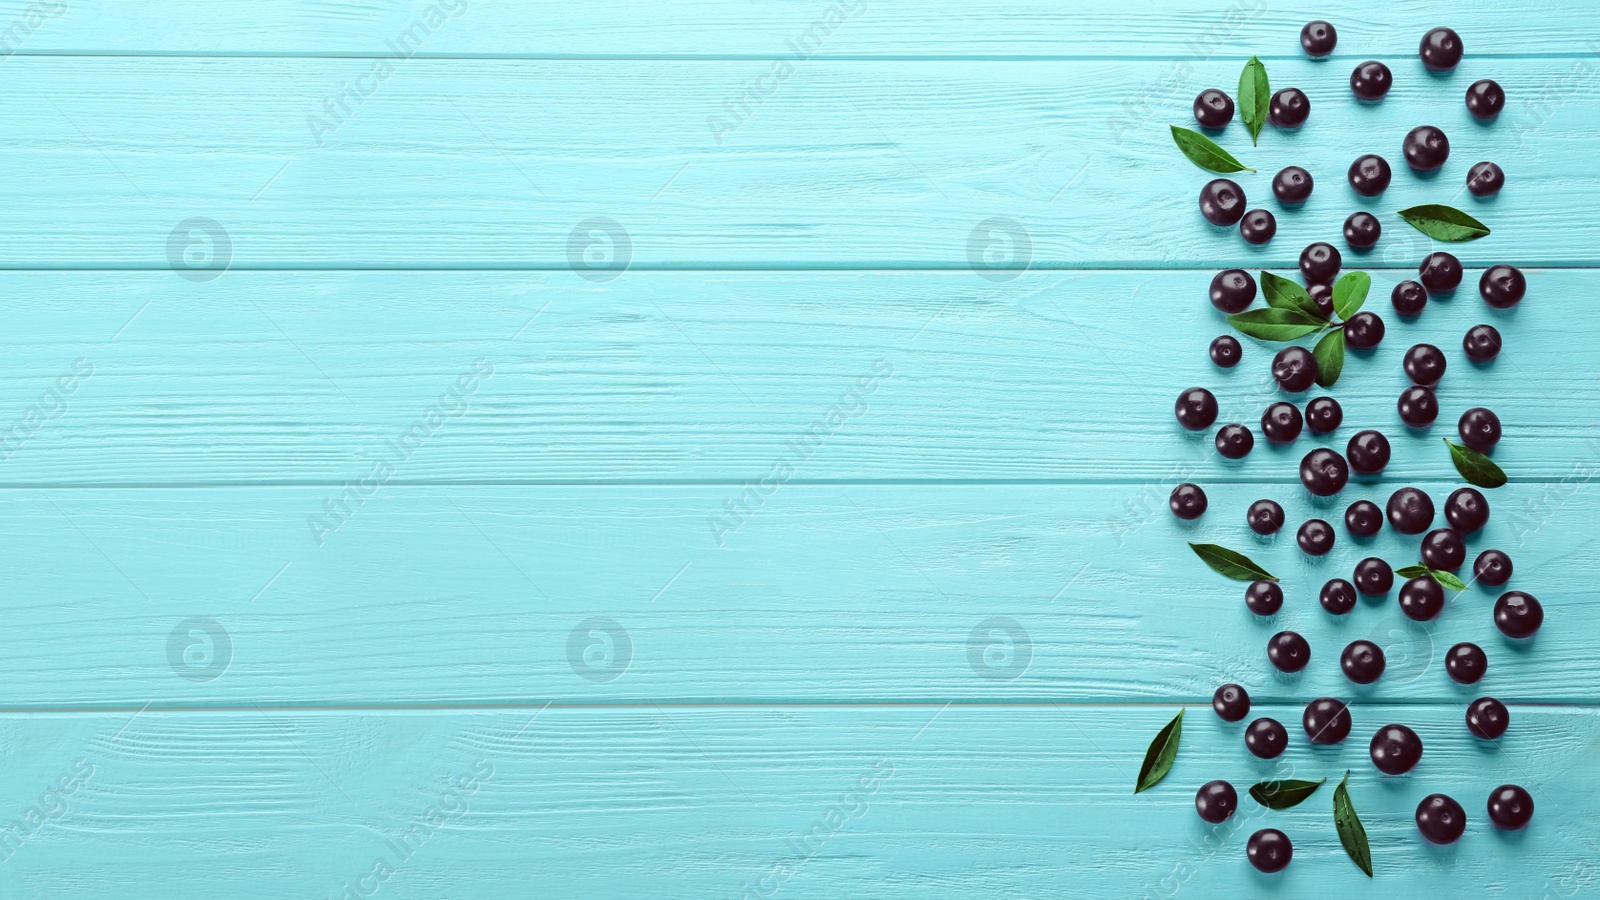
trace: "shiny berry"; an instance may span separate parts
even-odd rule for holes
[[[1251,583],[1246,590],[1246,603],[1249,610],[1257,615],[1266,616],[1276,614],[1282,607],[1284,598],[1281,586],[1276,582],[1262,579]]]
[[[1362,311],[1354,314],[1343,325],[1346,343],[1350,348],[1359,350],[1370,349],[1377,346],[1385,336],[1386,328],[1381,318],[1371,311]]]
[[[1300,41],[1303,49],[1310,56],[1316,58],[1326,57],[1333,52],[1337,41],[1337,32],[1333,25],[1325,21],[1317,20],[1304,25],[1300,34]]]
[[[1475,581],[1490,587],[1495,587],[1505,584],[1513,573],[1513,564],[1508,554],[1496,549],[1486,549],[1476,558],[1473,568]]]
[[[1310,107],[1309,99],[1303,91],[1292,87],[1276,91],[1272,96],[1269,103],[1269,120],[1275,127],[1287,129],[1299,128],[1308,119]]]
[[[1389,499],[1386,506],[1387,517],[1392,527],[1403,534],[1419,534],[1428,529],[1434,520],[1435,508],[1432,501],[1425,492],[1413,487],[1404,487],[1394,492]]]
[[[1456,571],[1464,563],[1466,551],[1461,533],[1452,528],[1439,528],[1427,533],[1421,543],[1420,553],[1423,564],[1437,570]]]
[[[1241,720],[1248,714],[1250,707],[1250,698],[1246,690],[1238,684],[1229,683],[1221,686],[1214,692],[1212,703],[1214,711],[1223,721],[1236,722]]]
[[[1505,175],[1501,167],[1492,162],[1483,161],[1473,165],[1468,172],[1466,181],[1469,192],[1476,197],[1486,197],[1496,195],[1505,185]]]
[[[1361,560],[1354,569],[1352,580],[1359,592],[1368,596],[1381,596],[1388,593],[1393,586],[1394,576],[1392,568],[1384,560],[1374,557],[1369,557]]]
[[[1209,348],[1209,355],[1214,364],[1221,368],[1231,368],[1238,364],[1242,356],[1242,347],[1239,341],[1230,335],[1220,335],[1212,341]]]
[[[1211,281],[1209,296],[1214,307],[1226,313],[1238,313],[1249,307],[1256,297],[1257,287],[1255,280],[1248,272],[1240,269],[1229,269],[1216,274]]]
[[[1489,453],[1501,437],[1501,424],[1496,414],[1486,408],[1476,407],[1464,411],[1458,423],[1458,432],[1465,446],[1483,453]]]
[[[1422,575],[1408,580],[1401,588],[1399,595],[1399,605],[1403,614],[1414,621],[1426,621],[1436,618],[1443,609],[1446,601],[1442,586],[1430,575]]]
[[[1435,793],[1424,798],[1416,809],[1415,819],[1419,832],[1430,842],[1436,844],[1450,844],[1459,839],[1464,832],[1466,824],[1465,812],[1459,803],[1446,795]]]
[[[1239,222],[1243,216],[1246,208],[1246,199],[1243,189],[1234,181],[1219,178],[1209,182],[1202,188],[1199,198],[1200,209],[1204,218],[1213,225],[1222,226],[1231,226]]]
[[[1229,424],[1219,429],[1215,438],[1215,445],[1219,454],[1228,459],[1241,459],[1250,453],[1253,448],[1254,440],[1253,435],[1247,427],[1240,424]]]
[[[1347,175],[1349,183],[1355,192],[1361,196],[1372,197],[1381,194],[1389,185],[1392,175],[1391,168],[1385,159],[1375,154],[1368,154],[1357,158],[1350,166]]]
[[[1510,637],[1519,639],[1532,637],[1541,627],[1544,616],[1540,602],[1531,595],[1521,591],[1511,591],[1502,595],[1496,602],[1493,613],[1496,626],[1504,634]]]
[[[1359,474],[1375,474],[1381,472],[1391,459],[1391,447],[1385,436],[1376,430],[1361,430],[1351,437],[1346,448],[1346,455],[1352,469]]]
[[[1345,513],[1345,522],[1347,530],[1355,537],[1370,537],[1377,534],[1381,529],[1384,519],[1383,511],[1373,502],[1366,500],[1360,500],[1350,504]]]
[[[1407,350],[1403,357],[1403,371],[1415,385],[1431,386],[1437,383],[1445,373],[1447,362],[1445,355],[1437,346],[1424,343],[1414,345]]]
[[[1299,346],[1291,346],[1279,351],[1273,359],[1271,370],[1274,379],[1282,390],[1298,393],[1309,389],[1315,382],[1318,370],[1316,361],[1311,351]]]
[[[1208,503],[1205,493],[1199,486],[1191,483],[1183,483],[1175,487],[1169,498],[1169,505],[1174,515],[1183,520],[1194,520],[1206,511]]]
[[[1324,584],[1319,593],[1319,602],[1324,609],[1333,615],[1345,615],[1353,609],[1357,601],[1355,586],[1343,579],[1334,578]]]
[[[1359,211],[1347,217],[1343,227],[1343,232],[1347,245],[1354,250],[1366,250],[1376,245],[1381,235],[1381,221],[1369,212]]]
[[[1447,161],[1449,154],[1449,141],[1444,132],[1437,127],[1424,125],[1412,129],[1403,141],[1403,154],[1409,167],[1418,172],[1430,172],[1438,170]]]
[[[1203,388],[1195,387],[1181,393],[1175,405],[1175,414],[1181,426],[1190,430],[1202,430],[1214,423],[1218,410],[1216,398],[1210,391]]]
[[[1371,684],[1382,676],[1386,666],[1385,656],[1381,648],[1374,642],[1367,640],[1358,640],[1349,644],[1341,654],[1341,668],[1348,679],[1355,684]]]
[[[1245,736],[1246,747],[1251,754],[1259,758],[1270,759],[1278,756],[1286,749],[1288,739],[1287,730],[1276,720],[1264,717],[1253,721],[1246,727]]]
[[[1479,290],[1482,297],[1492,307],[1502,309],[1513,307],[1523,299],[1527,288],[1525,276],[1516,268],[1508,265],[1496,265],[1485,270],[1480,278]]]
[[[1448,676],[1454,681],[1461,684],[1473,684],[1481,680],[1486,672],[1488,663],[1486,654],[1478,645],[1468,642],[1463,642],[1454,645],[1446,652],[1445,665]]]
[[[1325,317],[1331,318],[1335,312],[1332,297],[1332,288],[1329,284],[1317,282],[1309,284],[1306,288],[1307,293],[1316,304],[1320,313]]]
[[[1399,724],[1392,724],[1381,727],[1370,742],[1369,753],[1376,768],[1388,775],[1400,775],[1410,771],[1420,760],[1423,753],[1423,744],[1418,735],[1410,728]]]
[[[1222,129],[1232,121],[1235,109],[1234,102],[1228,94],[1218,89],[1208,89],[1201,92],[1196,98],[1193,104],[1193,113],[1197,122],[1203,129]]]
[[[1430,295],[1448,294],[1459,286],[1463,276],[1463,270],[1460,261],[1454,255],[1444,252],[1435,252],[1426,257],[1419,266],[1419,279]]]
[[[1475,736],[1487,740],[1496,740],[1504,734],[1509,725],[1509,712],[1503,703],[1491,697],[1485,697],[1474,701],[1467,709],[1466,722],[1468,728]]]
[[[1292,859],[1292,845],[1288,837],[1282,832],[1276,829],[1266,828],[1255,832],[1247,841],[1247,856],[1251,864],[1260,871],[1266,873],[1276,873],[1287,867]]]
[[[1313,178],[1307,170],[1298,166],[1289,166],[1278,172],[1274,177],[1272,184],[1273,193],[1280,203],[1287,205],[1302,205],[1311,195],[1313,188]]]
[[[1489,817],[1495,826],[1502,829],[1511,830],[1521,829],[1527,825],[1534,813],[1534,801],[1528,791],[1517,785],[1502,785],[1490,793],[1487,804],[1487,810]]]
[[[1307,705],[1303,714],[1303,727],[1311,744],[1333,744],[1341,742],[1350,734],[1352,724],[1347,705],[1342,701],[1332,698],[1325,697],[1314,700]]]
[[[1282,507],[1274,501],[1269,499],[1260,499],[1251,504],[1247,511],[1247,523],[1253,532],[1263,535],[1275,533],[1282,527],[1285,517]]]
[[[1338,275],[1342,262],[1341,255],[1337,249],[1327,242],[1315,242],[1303,249],[1299,256],[1298,265],[1307,283],[1331,283]]]
[[[1488,503],[1482,494],[1474,488],[1464,487],[1453,491],[1445,503],[1445,515],[1452,527],[1463,533],[1470,533],[1481,528],[1487,523],[1490,512]]]
[[[1394,287],[1391,293],[1391,301],[1397,313],[1404,318],[1410,318],[1418,316],[1422,313],[1427,301],[1427,292],[1419,282],[1407,280],[1401,282]]]
[[[1302,524],[1297,531],[1297,544],[1308,555],[1319,556],[1327,554],[1334,547],[1335,537],[1332,526],[1322,519],[1311,519]]]
[[[1337,429],[1342,422],[1342,408],[1338,402],[1331,397],[1323,396],[1314,399],[1307,404],[1304,416],[1306,425],[1313,434],[1327,434]]]
[[[1247,212],[1239,222],[1239,228],[1242,238],[1248,243],[1258,245],[1268,243],[1276,233],[1276,221],[1272,214],[1264,209],[1256,209]]]
[[[1401,419],[1406,425],[1415,428],[1423,428],[1429,426],[1438,416],[1438,402],[1436,396],[1431,388],[1418,385],[1413,385],[1402,392],[1397,404],[1397,409]]]
[[[1473,83],[1467,90],[1465,96],[1466,106],[1473,117],[1479,120],[1488,121],[1497,117],[1504,107],[1506,99],[1505,92],[1498,83],[1490,79],[1483,79]]]
[[[1195,800],[1196,811],[1202,820],[1214,824],[1222,823],[1233,815],[1238,805],[1238,796],[1232,785],[1223,780],[1214,780],[1202,786],[1197,793]]]
[[[1500,333],[1493,326],[1486,324],[1479,324],[1468,330],[1463,339],[1463,349],[1468,358],[1475,363],[1485,363],[1493,360],[1501,350],[1502,342]]]
[[[1293,442],[1299,435],[1303,426],[1303,418],[1298,408],[1287,402],[1275,402],[1267,407],[1262,416],[1261,429],[1264,436],[1272,443],[1283,444]]]
[[[1350,81],[1352,91],[1358,99],[1371,102],[1381,100],[1392,86],[1393,76],[1388,67],[1382,63],[1374,60],[1369,60],[1360,64],[1353,70]]]
[[[1268,658],[1272,665],[1281,671],[1289,673],[1300,671],[1310,662],[1311,648],[1306,639],[1298,633],[1290,631],[1276,633],[1268,642]]]
[[[1419,55],[1427,70],[1435,72],[1442,72],[1454,69],[1462,59],[1464,48],[1460,36],[1448,27],[1437,27],[1429,31],[1423,36],[1419,48]]]
[[[1337,452],[1324,448],[1319,448],[1308,453],[1302,460],[1299,471],[1301,481],[1308,491],[1318,496],[1330,496],[1342,490],[1348,482],[1349,470],[1347,463]]]

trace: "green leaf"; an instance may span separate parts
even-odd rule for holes
[[[1336,790],[1333,799],[1333,811],[1336,826],[1341,843],[1351,859],[1369,878],[1373,876],[1370,849],[1365,831],[1350,799],[1347,788],[1348,770]]]
[[[1497,488],[1507,483],[1507,476],[1491,459],[1483,454],[1464,446],[1455,444],[1445,439],[1450,451],[1454,465],[1465,480],[1478,487]]]
[[[1250,581],[1263,580],[1275,581],[1279,580],[1244,555],[1218,545],[1192,542],[1188,545],[1211,569],[1231,579],[1241,581]]]
[[[1281,810],[1293,807],[1310,797],[1326,780],[1325,778],[1317,781],[1293,780],[1276,780],[1260,782],[1249,789],[1249,793],[1257,802],[1274,810]]]
[[[1409,579],[1425,576],[1431,577],[1444,588],[1456,591],[1466,590],[1466,584],[1455,574],[1445,570],[1434,569],[1421,564],[1417,564],[1396,570],[1395,574],[1403,578]]]
[[[1264,297],[1270,308],[1293,310],[1299,311],[1320,322],[1326,322],[1327,318],[1304,287],[1290,280],[1263,270],[1260,281]]]
[[[1364,303],[1371,286],[1371,277],[1364,272],[1350,272],[1338,279],[1333,288],[1333,302],[1336,314],[1343,320],[1347,320],[1360,309]]]
[[[1473,240],[1490,234],[1490,229],[1472,216],[1452,207],[1436,204],[1425,204],[1399,211],[1398,215],[1429,237],[1446,242],[1461,242]]]
[[[1175,718],[1160,730],[1149,746],[1140,770],[1134,793],[1139,793],[1157,784],[1168,774],[1175,759],[1181,737],[1181,724],[1185,710],[1181,709]]]
[[[1195,131],[1170,125],[1174,141],[1185,156],[1201,168],[1217,173],[1256,172],[1256,170],[1245,166],[1229,153],[1205,135]]]
[[[1328,325],[1327,321],[1315,319],[1297,310],[1272,308],[1260,308],[1228,316],[1229,322],[1237,329],[1248,336],[1268,341],[1288,341],[1321,331]]]
[[[1396,569],[1394,574],[1402,578],[1409,579],[1423,576],[1429,574],[1429,567],[1419,564]]]
[[[1253,146],[1258,143],[1258,137],[1268,119],[1270,96],[1270,86],[1265,67],[1255,55],[1245,65],[1240,77],[1237,100],[1243,123],[1251,134]]]
[[[1325,335],[1315,346],[1313,354],[1318,367],[1316,382],[1320,387],[1330,387],[1336,383],[1341,373],[1345,355],[1345,340],[1343,327],[1336,327]]]

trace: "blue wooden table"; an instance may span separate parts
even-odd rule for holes
[[[0,204],[0,557],[6,624],[0,656],[0,895],[7,897],[1557,897],[1600,894],[1600,683],[1597,674],[1600,279],[1600,25],[1577,0],[1463,9],[1442,3],[957,0],[401,2],[0,2],[5,203]],[[1246,340],[1244,365],[1218,371],[1204,350],[1228,325],[1204,297],[1212,272],[1230,266],[1283,271],[1359,207],[1383,218],[1383,242],[1346,266],[1369,272],[1389,337],[1345,367],[1342,430],[1227,464],[1172,420],[1173,397],[1195,383],[1217,391],[1223,421],[1253,422],[1273,399],[1268,346]],[[1336,619],[1317,607],[1316,588],[1369,554],[1411,564],[1417,542],[1390,532],[1316,558],[1244,530],[1243,508],[1262,496],[1283,502],[1291,525],[1412,483],[1441,500],[1460,481],[1439,441],[1469,405],[1496,409],[1506,428],[1495,458],[1511,476],[1469,552],[1500,546],[1548,615],[1538,639],[1515,647],[1492,627],[1493,589],[1469,586],[1434,623],[1411,623],[1389,596]],[[1251,144],[1238,120],[1218,139],[1261,173],[1239,177],[1248,194],[1280,215],[1277,239],[1257,248],[1197,217],[1198,170],[1171,143],[1201,88],[1232,89],[1249,55],[1312,98],[1311,122]],[[1344,775],[1373,845],[1370,881],[1344,856],[1325,793],[1273,813],[1246,799],[1233,821],[1210,829],[1191,805],[1201,782]],[[1465,288],[1402,322],[1384,298],[1435,245],[1392,214],[1425,201],[1460,204],[1492,226],[1490,238],[1454,247],[1468,268]],[[1299,456],[1367,426],[1392,434],[1396,456],[1386,472],[1322,501],[1296,483]],[[1439,425],[1407,435],[1394,414],[1404,348],[1423,340],[1450,353]],[[1284,579],[1285,610],[1260,620],[1184,544],[1209,540],[1244,550]],[[1223,681],[1240,681],[1293,735],[1284,757],[1259,762],[1206,704]],[[1408,777],[1383,778],[1367,760],[1367,738],[1388,721],[1412,724],[1428,749]],[[1328,694],[1350,700],[1356,732],[1343,745],[1311,748],[1297,729],[1304,702]],[[1175,768],[1154,790],[1131,793],[1146,744],[1180,708],[1189,711]],[[1421,180],[1399,165],[1402,135],[1423,122],[1444,128],[1454,151],[1439,176]],[[1471,821],[1455,846],[1426,845],[1411,813],[1433,791],[1460,799]],[[1528,273],[1529,299],[1511,312],[1490,311],[1472,290],[1483,267],[1504,261]],[[1452,75],[1428,75],[1415,53],[1421,33],[1443,23],[1462,33],[1468,56]],[[1491,787],[1527,786],[1538,808],[1527,831],[1496,832],[1483,811]],[[1338,649],[1360,637],[1386,647],[1388,675],[1359,689],[1338,672]],[[1246,863],[1246,837],[1270,825],[1295,841],[1293,865],[1268,877]],[[1399,170],[1383,197],[1358,199],[1342,173],[1363,152],[1383,153]],[[1465,703],[1486,693],[1509,703],[1511,731],[1484,743],[1462,726]],[[1387,60],[1396,85],[1382,105],[1357,107],[1346,78],[1364,58]],[[1489,676],[1471,689],[1444,677],[1443,650],[1467,639],[1488,649]],[[1291,677],[1269,668],[1265,640],[1286,627],[1311,639],[1312,666]],[[1318,189],[1297,212],[1269,200],[1270,174],[1292,163],[1312,170]],[[1460,98],[1482,76],[1505,85],[1509,105],[1493,125],[1475,124]],[[1501,328],[1507,349],[1490,367],[1462,360],[1459,335],[1482,320]],[[1465,168],[1483,158],[1503,165],[1509,185],[1487,203],[1462,191]],[[1178,481],[1204,484],[1212,509],[1188,526],[1165,509]],[[1340,29],[1333,59],[1308,60],[1296,35],[1314,17]]]

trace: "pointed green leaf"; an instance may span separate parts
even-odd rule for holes
[[[1252,56],[1245,66],[1240,77],[1237,100],[1242,120],[1251,135],[1253,145],[1258,143],[1258,137],[1268,119],[1270,96],[1270,85],[1264,65],[1257,57]]]
[[[1187,158],[1202,168],[1217,173],[1253,172],[1257,170],[1245,166],[1224,149],[1205,135],[1195,131],[1170,125],[1174,141]]]
[[[1251,581],[1262,580],[1277,581],[1278,579],[1244,555],[1218,545],[1192,542],[1188,545],[1213,570],[1231,579],[1241,581]]]
[[[1320,387],[1330,387],[1336,383],[1341,373],[1345,355],[1345,340],[1343,327],[1333,327],[1315,346],[1313,353],[1318,368],[1316,382]]]
[[[1371,286],[1371,277],[1364,272],[1349,272],[1337,280],[1333,288],[1333,300],[1335,311],[1342,320],[1347,320],[1360,309],[1364,303]]]
[[[1185,710],[1181,709],[1175,718],[1160,730],[1149,746],[1139,773],[1134,793],[1138,793],[1152,787],[1163,779],[1170,770],[1178,750],[1181,737],[1181,724]]]
[[[1262,292],[1270,308],[1294,310],[1301,312],[1315,320],[1326,322],[1326,317],[1305,288],[1290,280],[1263,270],[1260,281]]]
[[[1429,568],[1420,564],[1400,568],[1396,570],[1394,574],[1402,578],[1409,579],[1423,576],[1429,574]]]
[[[1425,204],[1399,211],[1399,215],[1406,221],[1433,239],[1446,242],[1461,242],[1473,240],[1490,234],[1490,229],[1471,215],[1452,207],[1436,204]]]
[[[1370,878],[1373,874],[1370,850],[1366,833],[1350,799],[1347,788],[1348,770],[1336,790],[1333,799],[1333,810],[1336,827],[1341,843],[1352,861]]]
[[[1281,810],[1293,807],[1310,797],[1326,780],[1325,778],[1317,781],[1295,780],[1276,780],[1260,782],[1249,789],[1249,793],[1257,802],[1274,810]]]
[[[1248,336],[1268,341],[1289,341],[1324,330],[1328,323],[1315,319],[1297,310],[1270,308],[1261,308],[1228,316],[1229,323]]]
[[[1446,440],[1455,466],[1464,479],[1475,486],[1487,488],[1497,488],[1507,483],[1507,476],[1490,458],[1479,452]]]
[[[1462,591],[1466,589],[1466,585],[1458,576],[1448,571],[1429,568],[1426,572],[1444,588],[1455,591]]]

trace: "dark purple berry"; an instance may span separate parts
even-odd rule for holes
[[[1315,242],[1303,249],[1299,257],[1298,265],[1307,283],[1331,283],[1338,275],[1342,262],[1341,255],[1337,249],[1327,242]]]
[[[1346,453],[1351,468],[1356,472],[1362,474],[1376,474],[1382,471],[1391,459],[1391,447],[1385,436],[1376,430],[1361,430],[1353,435],[1347,444]]]
[[[1309,452],[1302,460],[1299,471],[1300,479],[1307,490],[1318,496],[1330,496],[1342,490],[1348,482],[1349,470],[1347,463],[1337,452],[1323,447]]]
[[[1413,385],[1402,392],[1397,404],[1397,409],[1401,419],[1407,426],[1414,428],[1426,428],[1438,417],[1438,402],[1436,396],[1431,388],[1418,385]]]
[[[1508,554],[1496,549],[1488,549],[1480,553],[1474,563],[1474,576],[1476,581],[1490,587],[1497,587],[1506,583],[1513,573],[1513,564]]]
[[[1169,498],[1169,505],[1174,515],[1183,520],[1194,520],[1206,511],[1208,503],[1205,493],[1199,486],[1191,483],[1182,483],[1175,487]]]
[[[1341,668],[1348,679],[1355,684],[1371,684],[1381,677],[1386,667],[1385,655],[1377,644],[1368,640],[1358,640],[1349,644],[1341,655]]]
[[[1214,423],[1218,410],[1216,398],[1210,391],[1196,386],[1180,394],[1175,406],[1175,415],[1181,426],[1190,430],[1202,430]]]
[[[1214,307],[1226,313],[1238,313],[1249,307],[1256,297],[1257,287],[1255,280],[1248,272],[1240,269],[1229,269],[1216,274],[1211,281],[1209,296]]]
[[[1501,424],[1496,414],[1486,408],[1475,407],[1464,411],[1458,423],[1458,432],[1464,444],[1474,450],[1484,453],[1490,452],[1501,437]]]
[[[1294,631],[1284,631],[1276,634],[1268,641],[1268,658],[1272,665],[1281,671],[1288,673],[1298,672],[1309,663],[1311,655],[1310,645],[1304,637]]]
[[[1352,580],[1359,592],[1368,596],[1381,596],[1386,594],[1392,589],[1394,578],[1393,571],[1389,564],[1380,558],[1370,557],[1360,560],[1354,570]]]
[[[1268,759],[1277,757],[1286,749],[1288,737],[1286,729],[1278,721],[1264,716],[1253,721],[1246,727],[1245,736],[1246,747],[1251,754],[1259,758]]]
[[[1249,585],[1246,590],[1246,603],[1249,610],[1257,615],[1266,616],[1275,614],[1281,609],[1284,597],[1281,586],[1276,581],[1258,580]]]
[[[1387,517],[1392,527],[1403,534],[1420,534],[1429,528],[1434,520],[1435,510],[1434,504],[1425,492],[1413,487],[1403,487],[1392,494],[1387,503],[1386,510]]]
[[[1443,609],[1446,601],[1442,585],[1429,575],[1422,575],[1408,580],[1402,587],[1399,594],[1399,605],[1403,614],[1414,621],[1427,621],[1436,618]]]
[[[1514,830],[1524,828],[1531,819],[1534,812],[1534,801],[1528,791],[1518,785],[1502,785],[1490,793],[1487,805],[1488,816],[1496,827],[1507,830]]]
[[[1217,688],[1213,696],[1213,709],[1223,721],[1233,722],[1241,721],[1248,713],[1250,708],[1250,698],[1246,690],[1238,684],[1228,683]]]
[[[1269,405],[1264,412],[1260,423],[1262,432],[1268,441],[1277,444],[1285,444],[1293,442],[1299,435],[1303,426],[1303,419],[1299,409],[1291,403],[1279,401]]]
[[[1493,266],[1485,270],[1480,278],[1479,290],[1482,297],[1492,307],[1502,309],[1511,308],[1522,300],[1526,291],[1526,278],[1516,267],[1501,264]]]
[[[1370,537],[1375,535],[1381,530],[1384,519],[1383,511],[1373,502],[1366,500],[1360,500],[1351,504],[1347,509],[1345,515],[1345,523],[1348,531],[1355,537]]]
[[[1292,87],[1276,91],[1269,100],[1269,121],[1276,127],[1286,129],[1298,128],[1308,119],[1310,106],[1309,99],[1303,91]]]
[[[1420,315],[1425,307],[1427,299],[1427,292],[1419,282],[1407,280],[1401,282],[1394,287],[1391,293],[1391,301],[1397,313],[1404,318],[1412,318]]]
[[[1490,514],[1489,506],[1482,493],[1471,487],[1463,487],[1452,492],[1445,504],[1445,515],[1452,527],[1463,533],[1470,533],[1482,528],[1487,522]]]
[[[1298,166],[1289,166],[1278,172],[1274,177],[1272,184],[1273,193],[1280,203],[1292,206],[1302,204],[1310,197],[1313,189],[1313,178],[1307,170]]]
[[[1420,553],[1423,564],[1433,569],[1455,572],[1465,561],[1466,548],[1461,533],[1452,528],[1440,528],[1428,532],[1422,540]]]
[[[1214,780],[1202,786],[1197,793],[1195,800],[1196,811],[1202,820],[1214,824],[1222,823],[1232,816],[1237,809],[1238,801],[1237,793],[1231,784],[1223,780]]]
[[[1200,209],[1204,218],[1213,225],[1222,226],[1231,226],[1239,222],[1244,215],[1246,207],[1246,199],[1243,189],[1234,181],[1219,178],[1209,182],[1202,188],[1199,198]]]
[[[1239,222],[1239,228],[1242,238],[1248,243],[1258,245],[1268,243],[1276,233],[1276,221],[1272,214],[1264,209],[1256,209],[1247,212]]]
[[[1335,311],[1332,297],[1333,293],[1331,284],[1316,282],[1309,284],[1306,288],[1307,293],[1316,304],[1320,313],[1327,318],[1331,318]]]
[[[1493,326],[1486,324],[1479,324],[1468,330],[1463,339],[1463,349],[1471,362],[1482,363],[1492,361],[1500,352],[1502,345],[1501,335]]]
[[[1467,709],[1466,720],[1468,728],[1475,736],[1487,740],[1495,740],[1502,736],[1509,726],[1509,712],[1503,703],[1491,697],[1485,697],[1474,701]]]
[[[1502,595],[1497,601],[1494,607],[1494,620],[1497,627],[1501,632],[1509,637],[1520,639],[1532,637],[1541,627],[1543,619],[1542,607],[1538,600],[1531,595],[1521,591],[1511,591]]]
[[[1444,252],[1435,252],[1426,257],[1419,266],[1419,279],[1430,295],[1448,294],[1458,288],[1463,276],[1463,271],[1460,261],[1454,255]]]
[[[1442,129],[1429,125],[1424,125],[1412,129],[1403,141],[1403,154],[1409,167],[1418,172],[1430,172],[1438,170],[1447,161],[1449,154],[1449,141]]]
[[[1247,841],[1247,856],[1251,864],[1260,871],[1266,873],[1276,873],[1287,867],[1292,859],[1292,845],[1287,835],[1277,829],[1267,828],[1255,832]]]
[[[1415,819],[1419,832],[1431,843],[1444,845],[1453,843],[1461,837],[1466,825],[1465,812],[1458,802],[1446,795],[1435,793],[1424,798],[1416,809]]]
[[[1470,113],[1475,119],[1486,121],[1494,120],[1504,107],[1506,99],[1505,92],[1498,83],[1490,79],[1482,79],[1471,84],[1465,93],[1465,101]]]
[[[1209,348],[1209,355],[1214,364],[1222,368],[1231,368],[1238,364],[1242,356],[1242,347],[1239,341],[1230,335],[1220,335],[1212,341]]]
[[[1448,676],[1458,684],[1475,684],[1486,674],[1488,662],[1486,654],[1478,645],[1468,642],[1462,642],[1452,646],[1446,653],[1445,664]]]
[[[1376,347],[1384,337],[1387,328],[1381,318],[1371,311],[1362,311],[1354,314],[1343,325],[1346,343],[1352,349],[1362,350]]]
[[[1505,175],[1501,167],[1492,162],[1483,161],[1473,165],[1468,172],[1466,181],[1469,192],[1476,197],[1486,197],[1496,195],[1505,185]]]
[[[1333,615],[1345,615],[1353,609],[1357,601],[1356,590],[1351,583],[1343,579],[1334,578],[1324,584],[1319,593],[1319,602],[1324,609]]]
[[[1317,20],[1304,25],[1300,34],[1300,41],[1305,53],[1314,58],[1321,58],[1330,55],[1336,46],[1337,32],[1333,25],[1325,21]]]
[[[1271,369],[1273,377],[1281,389],[1294,393],[1302,392],[1309,389],[1315,382],[1318,370],[1316,360],[1311,351],[1299,346],[1291,346],[1279,351],[1274,357]]]
[[[1369,60],[1360,64],[1353,70],[1350,81],[1352,91],[1358,99],[1370,102],[1381,100],[1392,86],[1393,76],[1388,67],[1382,63],[1374,60]]]
[[[1324,745],[1342,742],[1350,733],[1352,724],[1347,705],[1342,701],[1332,698],[1325,697],[1314,700],[1308,704],[1303,714],[1303,727],[1311,743]]]
[[[1247,524],[1253,532],[1263,535],[1273,534],[1281,528],[1285,519],[1284,511],[1278,503],[1269,499],[1260,499],[1251,504],[1247,511]]]
[[[1381,222],[1376,216],[1364,211],[1358,211],[1347,218],[1342,229],[1347,245],[1354,250],[1363,251],[1375,246],[1381,235]]]
[[[1339,403],[1331,397],[1323,396],[1314,399],[1307,404],[1304,416],[1306,425],[1313,434],[1328,434],[1337,429],[1342,422],[1342,409]]]
[[[1335,538],[1332,526],[1322,519],[1311,519],[1301,525],[1297,533],[1297,544],[1308,555],[1319,556],[1327,554],[1334,546]]]
[[[1353,190],[1361,196],[1371,197],[1379,195],[1388,187],[1392,176],[1391,168],[1385,159],[1375,154],[1368,154],[1357,158],[1350,166],[1347,174],[1348,180]]]
[[[1215,438],[1215,443],[1218,453],[1228,459],[1241,459],[1250,453],[1253,448],[1254,440],[1253,435],[1247,427],[1240,424],[1229,424],[1219,429]]]
[[[1403,357],[1403,371],[1414,384],[1431,387],[1441,379],[1446,370],[1447,360],[1442,351],[1434,345],[1424,343],[1414,345],[1407,350]]]
[[[1197,122],[1202,128],[1215,130],[1224,128],[1233,118],[1235,109],[1233,99],[1226,93],[1217,89],[1208,89],[1201,92],[1196,98],[1193,104],[1193,113]]]
[[[1461,38],[1455,31],[1446,27],[1437,27],[1429,31],[1423,36],[1419,48],[1419,55],[1424,65],[1429,71],[1438,72],[1450,71],[1458,65],[1462,58],[1464,50]]]
[[[1387,775],[1401,775],[1410,771],[1420,760],[1423,753],[1423,744],[1417,734],[1410,728],[1399,724],[1391,724],[1380,728],[1371,741],[1369,753],[1376,768]]]

